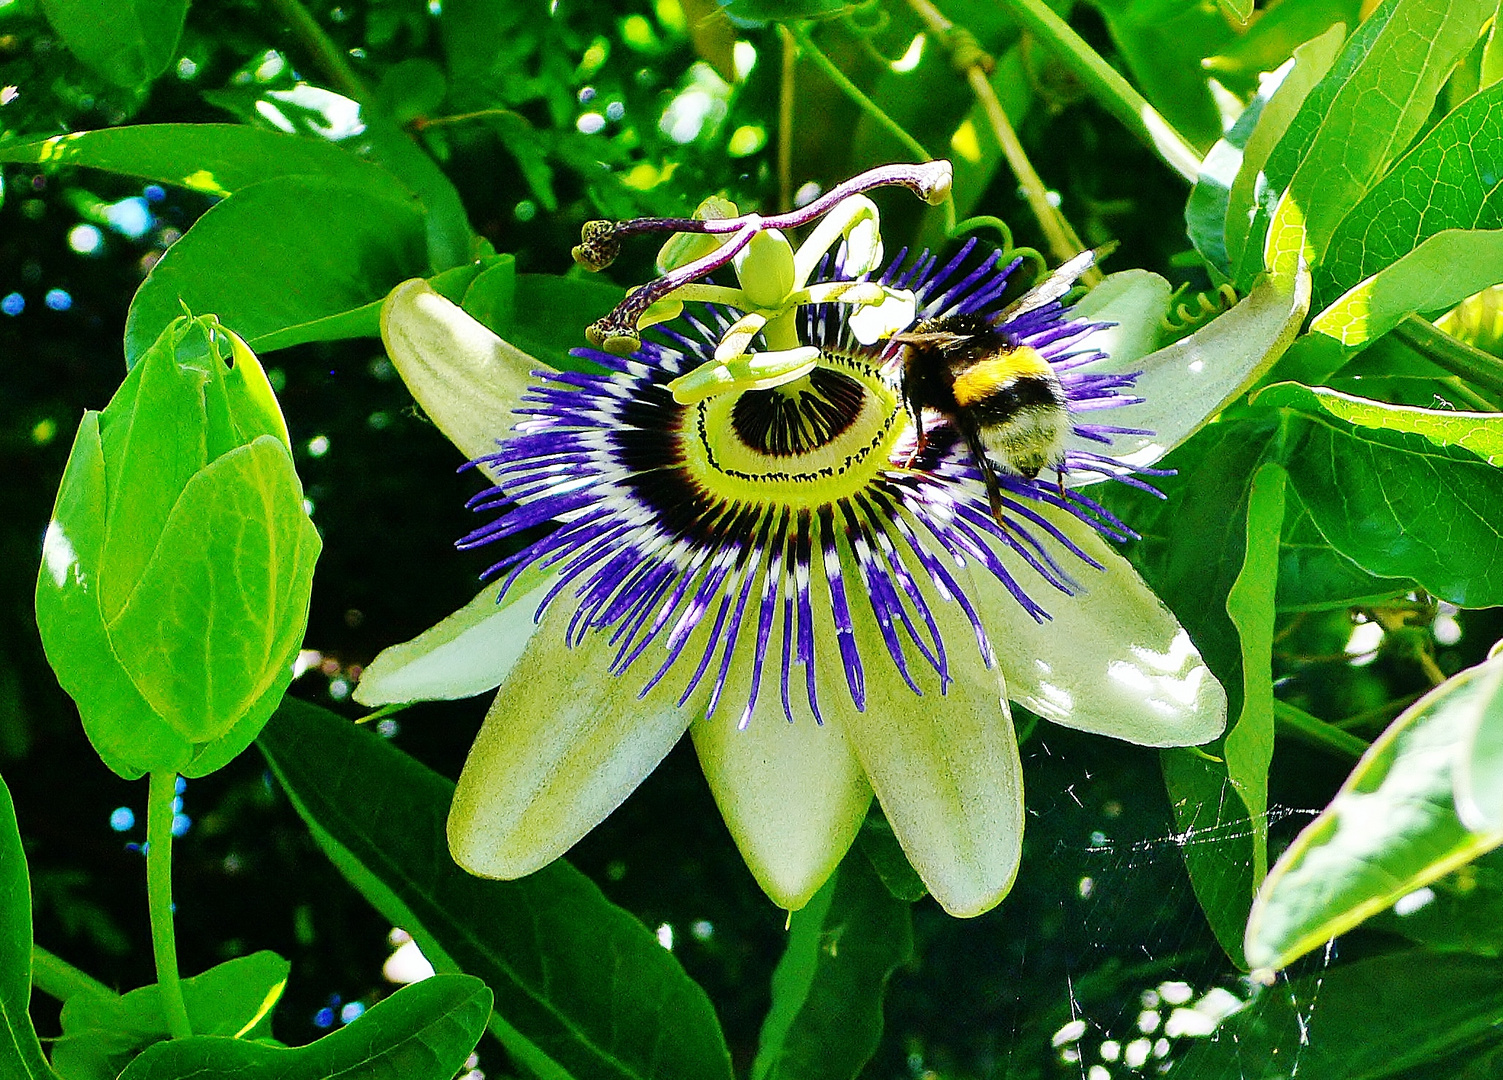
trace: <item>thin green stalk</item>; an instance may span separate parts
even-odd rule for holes
[[[65,1001],[77,994],[86,993],[112,998],[116,996],[110,988],[40,946],[33,946],[32,959],[32,983],[36,988],[60,1001]]]
[[[1163,158],[1165,162],[1192,184],[1197,181],[1201,157],[1182,135],[1042,0],[1004,0],[1004,4],[1025,28],[1053,47],[1062,61],[1081,81],[1094,98]]]
[[[1274,703],[1274,716],[1280,731],[1310,745],[1333,751],[1339,755],[1355,760],[1364,754],[1370,745],[1360,738],[1287,703],[1276,699]]]
[[[806,28],[799,24],[789,24],[787,28],[810,58],[849,98],[882,127],[896,138],[921,161],[927,162],[934,159],[923,146],[900,125],[889,116],[843,73],[813,41]]]
[[[995,138],[1056,260],[1063,263],[1085,249],[1067,219],[1050,200],[1044,183],[1032,165],[991,83],[989,73],[994,64],[969,33],[960,29],[928,0],[908,0],[910,6],[935,36],[950,50],[953,62],[962,68],[974,95],[982,107]],[[1098,284],[1102,276],[1098,268],[1093,267],[1082,277],[1086,285]]]
[[[779,211],[786,212],[793,209],[792,162],[796,62],[798,51],[796,42],[786,26],[779,25],[782,48],[782,58],[779,97],[779,124],[777,160],[779,185]]]
[[[1503,394],[1503,360],[1463,342],[1416,315],[1409,315],[1392,332],[1402,342],[1419,352],[1434,363],[1459,377],[1496,394]]]
[[[358,102],[365,102],[369,93],[363,82],[349,64],[347,54],[337,46],[299,0],[267,0],[268,6],[277,12],[289,25],[294,35],[309,54],[312,60],[339,92]]]
[[[170,770],[150,772],[149,783],[147,825],[147,884],[148,906],[158,984],[169,1031],[173,1038],[188,1038],[192,1033],[183,998],[178,972],[171,895],[171,855],[176,773]]]
[[[787,23],[787,28],[805,53],[826,76],[864,112],[902,143],[919,161],[926,162],[934,160],[923,145],[887,114],[845,75],[813,41],[805,25]],[[953,230],[955,215],[954,195],[949,195],[944,202],[947,231]]]

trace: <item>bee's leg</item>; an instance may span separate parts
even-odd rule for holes
[[[962,432],[976,464],[982,475],[987,491],[992,516],[999,526],[1004,525],[1002,514],[1002,494],[1000,484],[996,475],[995,468],[989,457],[979,432],[973,425],[967,423],[962,425]]]
[[[915,442],[913,448],[904,464],[904,468],[911,468],[914,462],[927,446],[927,435],[922,423],[922,410],[908,405],[906,408],[915,431]]]
[[[1002,514],[1002,495],[1000,485],[991,462],[983,457],[982,471],[986,482],[986,486],[992,516],[999,526],[1004,526]]]
[[[1066,469],[1063,463],[1056,466],[1057,480],[1057,488],[1061,499],[1068,499],[1067,492],[1065,486],[1065,477]]]

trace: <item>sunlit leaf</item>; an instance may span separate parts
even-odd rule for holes
[[[1298,836],[1268,876],[1250,915],[1245,946],[1249,963],[1258,968],[1280,968],[1431,881],[1503,842],[1503,831],[1473,832],[1458,818],[1454,788],[1458,751],[1476,725],[1479,712],[1493,708],[1503,677],[1503,661],[1494,661],[1453,677],[1405,711],[1368,750],[1328,807]]]
[[[159,987],[153,983],[120,996],[85,993],[73,994],[64,1004],[61,1017],[62,1035],[54,1045],[52,1065],[65,1080],[113,1080],[139,1051],[170,1036]],[[193,1033],[242,1039],[270,1036],[270,1013],[284,988],[291,964],[273,952],[265,951],[230,960],[195,977],[182,980],[183,998]]]
[[[1435,233],[1378,273],[1352,287],[1312,320],[1311,330],[1337,338],[1345,347],[1358,347],[1390,331],[1411,313],[1442,311],[1503,280],[1503,229],[1480,230],[1452,229]]]
[[[1235,726],[1228,731],[1223,746],[1229,780],[1247,807],[1253,834],[1253,882],[1259,884],[1267,870],[1267,805],[1268,771],[1272,761],[1274,737],[1272,654],[1280,537],[1284,520],[1287,473],[1275,462],[1264,462],[1252,478],[1248,499],[1245,554],[1241,569],[1227,596],[1227,612],[1237,627],[1242,653],[1243,692],[1242,709]]]
[[[220,196],[272,179],[295,176],[317,177],[391,199],[409,194],[392,173],[328,141],[236,124],[146,124],[69,133],[45,139],[0,147],[0,162],[31,163],[48,167],[85,166]]]
[[[1271,212],[1278,191],[1271,191],[1264,171],[1271,155],[1298,114],[1305,100],[1330,69],[1341,47],[1350,24],[1342,23],[1295,47],[1290,68],[1280,79],[1276,89],[1259,113],[1255,129],[1247,136],[1236,175],[1227,192],[1224,219],[1225,247],[1229,276],[1237,277],[1248,244],[1261,245],[1266,220],[1256,233],[1252,233],[1255,205],[1269,199],[1266,209]]]
[[[1503,200],[1497,184],[1503,173],[1503,84],[1495,84],[1470,98],[1445,116],[1368,192],[1336,230],[1315,277],[1317,307],[1332,305],[1338,296],[1368,280],[1398,271],[1402,258],[1443,232],[1458,230],[1487,232],[1503,229]],[[1427,264],[1431,271],[1450,269],[1476,276],[1500,261],[1495,249],[1469,249],[1453,240],[1444,255],[1466,262],[1447,268],[1438,249]],[[1413,275],[1394,282],[1390,303],[1401,302],[1410,292],[1440,294],[1433,286],[1428,291],[1417,264]],[[1409,310],[1430,310],[1456,302],[1470,293],[1462,292],[1455,300],[1419,303]]]
[[[1375,577],[1415,580],[1437,597],[1468,607],[1503,603],[1503,473],[1474,450],[1485,445],[1493,426],[1468,415],[1385,405],[1284,383],[1257,395],[1256,404],[1280,408],[1289,419],[1282,457],[1296,492],[1322,535],[1338,551]]]
[[[1474,45],[1481,27],[1497,6],[1490,0],[1386,0],[1355,30],[1329,71],[1308,95],[1264,167],[1269,198],[1256,203],[1248,240],[1235,266],[1238,285],[1248,285],[1263,267],[1261,237],[1266,233],[1273,206],[1281,195],[1298,207],[1317,262],[1340,222],[1406,146],[1429,116],[1437,92],[1462,54]],[[1414,41],[1426,41],[1426,50],[1415,50]]]
[[[254,185],[211,208],[155,265],[131,304],[125,339],[127,361],[131,364],[185,306],[193,312],[212,313],[256,349],[259,338],[318,319],[347,312],[380,299],[395,283],[425,273],[425,217],[415,201],[373,195],[371,191],[313,177],[286,177]]]
[[[54,1075],[45,1060],[28,1011],[31,994],[32,933],[31,893],[26,859],[17,827],[14,808],[8,788],[0,780],[0,1073],[21,1080],[49,1080]]]

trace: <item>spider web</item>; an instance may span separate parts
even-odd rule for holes
[[[1320,1007],[1320,972],[1335,959],[1333,950],[1305,962],[1295,982],[1281,976],[1273,987],[1257,988],[1223,951],[1195,896],[1184,864],[1187,848],[1230,859],[1250,857],[1252,833],[1246,819],[1203,829],[1176,831],[1155,752],[1042,724],[1024,748],[1028,811],[1023,864],[1013,891],[996,911],[972,921],[951,920],[920,905],[916,912],[918,972],[896,976],[888,992],[888,1038],[864,1077],[1111,1080],[1168,1075],[1205,1080],[1252,1080],[1299,1075],[1312,1017]],[[1240,1056],[1227,1022],[1259,995],[1283,994],[1296,1024],[1278,1060]],[[1276,850],[1309,821],[1316,809],[1275,806],[1267,817]]]

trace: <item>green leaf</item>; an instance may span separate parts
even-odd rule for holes
[[[1262,420],[1224,421],[1210,426],[1166,458],[1163,465],[1180,471],[1159,484],[1168,497],[1163,503],[1144,499],[1144,513],[1127,517],[1145,538],[1131,556],[1155,591],[1177,615],[1216,677],[1227,690],[1229,711],[1239,710],[1242,690],[1241,645],[1225,603],[1245,556],[1247,508],[1253,472],[1276,433],[1274,425]],[[1190,748],[1162,751],[1161,764],[1178,832],[1197,837],[1197,842],[1184,845],[1183,852],[1193,888],[1220,944],[1235,963],[1242,965],[1242,941],[1246,912],[1254,896],[1254,834],[1246,805],[1234,791],[1225,762]]]
[[[1266,6],[1246,29],[1224,45],[1217,55],[1206,58],[1203,65],[1211,75],[1221,80],[1255,80],[1265,73],[1276,71],[1303,44],[1326,34],[1337,24],[1354,28],[1361,20],[1361,0],[1304,0],[1300,3]]]
[[[1456,784],[1457,808],[1462,820],[1474,831],[1503,831],[1503,694],[1498,693],[1500,682],[1495,680],[1492,693],[1480,700],[1475,717],[1458,754]],[[1503,658],[1495,655],[1481,667],[1503,672]]]
[[[1199,175],[1185,207],[1187,231],[1193,245],[1210,266],[1224,276],[1229,276],[1230,267],[1226,246],[1227,215],[1230,190],[1242,167],[1246,145],[1271,97],[1281,84],[1286,70],[1282,70],[1260,84],[1259,90],[1224,137],[1216,142],[1201,163]]]
[[[1235,279],[1251,240],[1258,270],[1262,270],[1262,241],[1268,224],[1265,219],[1257,232],[1251,232],[1256,201],[1269,197],[1264,171],[1270,156],[1281,141],[1311,92],[1331,68],[1345,38],[1348,23],[1338,23],[1294,49],[1292,68],[1284,74],[1266,105],[1262,108],[1254,131],[1248,136],[1236,177],[1228,190],[1225,216],[1225,244],[1229,273]],[[1275,10],[1281,13],[1302,6],[1285,4]],[[1257,27],[1262,27],[1268,20],[1260,18]]]
[[[380,336],[380,314],[384,298],[354,309],[285,328],[256,338],[256,350],[261,353],[304,343]],[[512,256],[493,256],[487,261],[470,263],[444,271],[426,279],[433,289],[452,301],[458,302],[470,285],[489,265],[501,260],[512,261]]]
[[[59,683],[76,699],[89,738],[108,766],[129,779],[156,768],[201,775],[244,749],[285,689],[306,622],[318,535],[303,510],[302,491],[292,465],[284,421],[255,355],[210,318],[178,318],[143,356],[103,413],[84,415],[46,536],[36,595],[37,621]]]
[[[1160,763],[1178,834],[1195,838],[1181,848],[1194,893],[1221,947],[1236,966],[1246,968],[1242,940],[1254,890],[1255,851],[1252,824],[1245,804],[1232,785],[1224,762],[1193,749],[1171,748],[1160,751]]]
[[[416,202],[313,177],[285,177],[250,186],[210,209],[157,263],[134,297],[127,320],[125,348],[128,365],[133,363],[185,306],[194,312],[212,312],[256,349],[258,338],[377,301],[398,282],[425,273],[425,219]]]
[[[515,320],[517,284],[518,277],[514,258],[508,254],[496,257],[465,289],[461,298],[454,298],[469,314],[490,328],[511,325]]]
[[[134,1060],[120,1076],[120,1080],[178,1080],[193,1076],[232,1076],[240,1080],[322,1080],[338,1076],[342,1080],[452,1080],[478,1042],[490,1013],[491,993],[479,979],[461,975],[437,975],[397,991],[351,1023],[305,1047],[290,1048],[216,1036],[200,1036],[156,1043]]]
[[[1347,348],[1361,346],[1391,330],[1412,313],[1442,311],[1503,280],[1503,229],[1485,230],[1450,229],[1433,234],[1389,266],[1347,291],[1313,319],[1310,330],[1336,338]]]
[[[1214,143],[1222,133],[1221,117],[1209,90],[1201,60],[1215,53],[1235,35],[1226,18],[1208,6],[1182,3],[1177,0],[1093,0],[1132,74],[1135,85],[1184,137],[1201,149]]]
[[[378,106],[398,125],[406,125],[417,118],[427,116],[439,108],[446,94],[447,84],[442,69],[431,60],[420,57],[411,57],[391,65],[382,76],[376,95]]]
[[[297,176],[312,177],[392,198],[402,198],[411,194],[392,173],[326,140],[233,124],[178,124],[137,125],[70,133],[41,140],[0,147],[0,162],[96,168],[220,196],[272,179]]]
[[[495,992],[500,1038],[514,1054],[535,1063],[534,1070],[592,1080],[697,1080],[731,1077],[729,1056],[709,1001],[674,959],[633,916],[609,903],[591,882],[562,860],[517,881],[481,880],[459,870],[448,854],[444,825],[454,786],[374,735],[313,706],[288,698],[259,740],[276,773],[326,853],[384,915],[411,932],[435,966],[480,974]]]
[[[0,780],[0,1074],[20,1080],[46,1080],[54,1075],[45,1060],[29,1014],[31,990],[32,941],[31,898],[27,862],[20,838],[12,800],[6,785]]]
[[[1401,714],[1368,750],[1327,808],[1299,835],[1268,876],[1248,921],[1246,948],[1249,963],[1258,968],[1280,968],[1431,881],[1503,843],[1503,831],[1473,832],[1457,816],[1454,786],[1457,749],[1475,727],[1479,712],[1491,708],[1503,681],[1503,661],[1492,661],[1452,677]]]
[[[132,680],[157,713],[194,744],[219,738],[237,724],[274,687],[287,688],[305,628],[314,565],[321,545],[318,534],[302,507],[302,491],[285,447],[267,435],[250,445],[227,453],[196,474],[182,490],[125,607],[113,621],[110,638]],[[255,735],[243,733],[242,750]]]
[[[1236,267],[1236,283],[1245,288],[1263,268],[1263,239],[1279,197],[1295,204],[1304,223],[1308,247],[1318,264],[1337,226],[1417,133],[1430,114],[1437,92],[1461,56],[1473,46],[1486,19],[1496,11],[1491,0],[1386,0],[1355,31],[1328,73],[1306,98],[1267,162],[1265,196],[1256,203],[1254,221]]]
[[[1497,1018],[1503,1011],[1503,967],[1492,960],[1471,956],[1412,950],[1339,965],[1262,991],[1251,1006],[1223,1021],[1215,1036],[1194,1046],[1173,1068],[1180,1075],[1201,1080],[1371,1080],[1404,1075],[1407,1080],[1461,1080],[1462,1070],[1496,1039]],[[1496,1076],[1496,1059],[1487,1071],[1468,1075],[1468,1080]],[[1438,1063],[1454,1053],[1459,1060]]]
[[[1503,84],[1496,84],[1471,97],[1437,123],[1363,198],[1334,232],[1323,261],[1314,274],[1318,307],[1330,305],[1335,297],[1382,273],[1436,234],[1449,230],[1503,230],[1503,196],[1497,183],[1503,175]],[[1412,310],[1430,310],[1444,304],[1424,304]],[[1498,256],[1491,255],[1491,264],[1497,266]],[[1477,272],[1481,267],[1456,267]]]
[[[464,264],[478,255],[476,240],[458,191],[431,156],[388,116],[374,109],[364,108],[362,113],[365,129],[344,143],[357,153],[382,165],[418,196],[425,213],[424,221],[427,261],[434,271],[444,271]]]
[[[1417,944],[1439,951],[1462,951],[1495,958],[1503,956],[1503,852],[1495,849],[1435,881],[1397,909],[1389,908],[1374,915],[1365,924],[1372,929],[1400,934]]]
[[[517,274],[510,322],[491,328],[513,345],[557,368],[578,371],[582,362],[569,356],[570,350],[588,346],[582,328],[607,314],[624,297],[624,290],[600,278],[581,276],[560,276],[544,274]]]
[[[1293,383],[1280,383],[1256,394],[1255,404],[1297,409],[1310,416],[1328,415],[1356,426],[1422,435],[1437,447],[1462,447],[1493,466],[1503,465],[1503,414],[1481,413],[1428,409],[1407,405],[1393,405],[1356,396],[1325,387],[1308,387]]]
[[[1247,807],[1253,834],[1253,886],[1260,884],[1267,872],[1267,789],[1274,744],[1272,654],[1280,539],[1284,522],[1287,475],[1281,466],[1272,461],[1263,463],[1253,477],[1249,493],[1244,561],[1225,601],[1228,614],[1237,627],[1241,648],[1243,683],[1242,708],[1235,726],[1225,736],[1224,755],[1229,780]]]
[[[61,1014],[62,1037],[54,1044],[52,1064],[63,1080],[113,1080],[139,1051],[170,1036],[158,986],[153,983],[120,996],[81,992],[68,997]],[[264,951],[225,962],[195,977],[182,980],[183,998],[194,1034],[251,1039],[270,1036],[270,1012],[283,992],[290,967],[288,961],[272,952]]]
[[[79,60],[108,81],[122,88],[132,89],[161,75],[176,56],[187,13],[188,0],[42,0],[42,10],[58,35]]]
[[[849,1080],[857,1075],[875,1051],[882,1032],[882,997],[892,971],[912,958],[913,942],[909,904],[892,896],[862,854],[852,851],[806,906],[791,915],[788,945],[772,977],[772,1004],[761,1031],[757,1056],[751,1070],[752,1080]]]
[[[803,20],[821,20],[834,18],[851,11],[856,5],[853,0],[717,0],[732,19],[742,24],[761,25]]]
[[[1417,589],[1419,585],[1408,578],[1383,578],[1370,574],[1332,547],[1316,526],[1308,511],[1293,489],[1286,489],[1286,507],[1284,529],[1280,543],[1277,591],[1278,611],[1314,611],[1376,603]]]
[[[857,837],[858,845],[883,883],[895,898],[910,903],[918,901],[928,894],[927,888],[909,861],[879,805],[874,801]]]
[[[1497,429],[1480,416],[1386,405],[1293,384],[1280,384],[1258,393],[1255,404],[1282,408],[1287,422],[1282,460],[1314,524],[1332,546],[1372,576],[1414,580],[1437,597],[1465,606],[1489,606],[1503,601],[1503,472],[1476,455],[1479,449],[1492,456],[1491,440]]]

